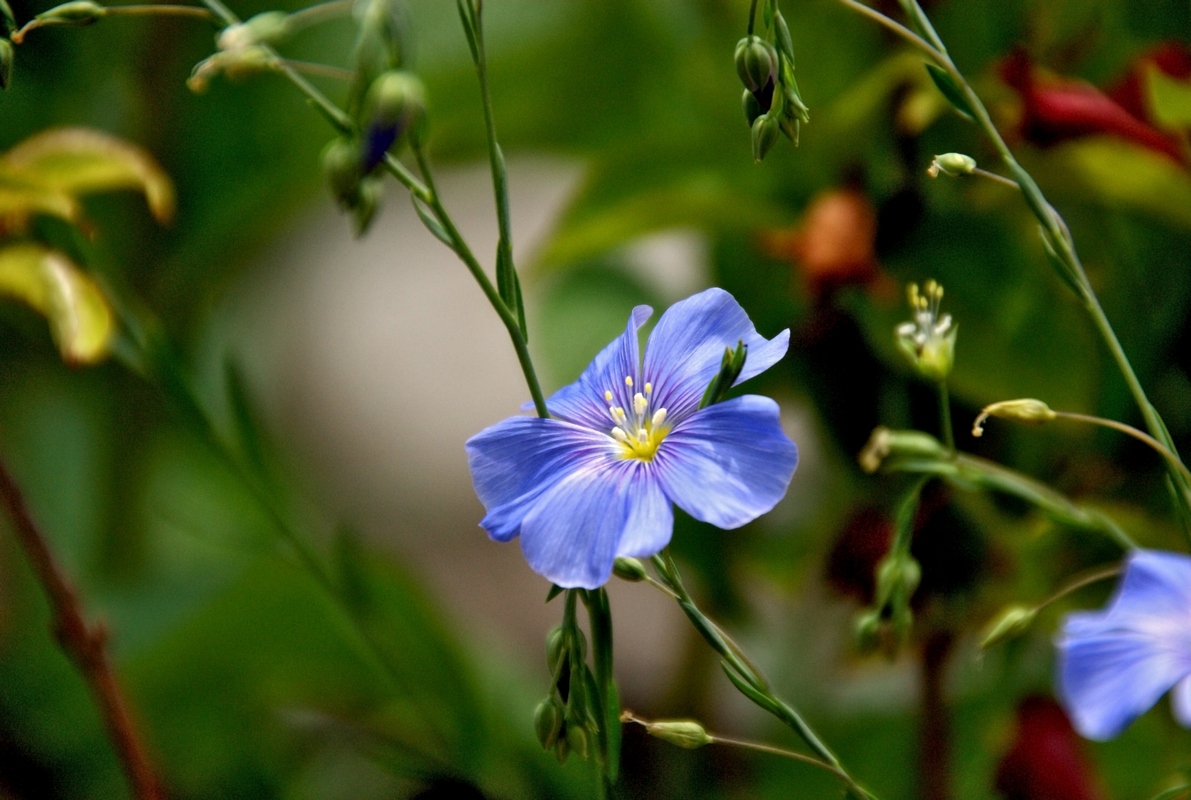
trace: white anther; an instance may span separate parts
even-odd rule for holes
[[[663,424],[667,416],[667,411],[665,408],[661,408],[652,416],[651,424],[653,428],[657,428]]]
[[[627,443],[628,438],[624,431],[621,428],[617,427],[612,429],[611,434],[616,441],[623,443]]]
[[[643,444],[647,444],[649,440],[648,432],[643,428],[637,430],[637,437],[639,441]]]
[[[643,415],[648,407],[648,402],[642,393],[637,393],[634,398],[634,408],[638,416]]]

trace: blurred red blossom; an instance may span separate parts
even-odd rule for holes
[[[1034,695],[1026,698],[1018,705],[1016,735],[1010,748],[1001,761],[996,774],[995,787],[1007,800],[1102,800],[1103,796],[1097,788],[1092,774],[1083,755],[1081,742],[1062,708],[1052,698]]]

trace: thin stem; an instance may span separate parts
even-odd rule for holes
[[[1119,576],[1123,570],[1119,564],[1108,568],[1104,568],[1087,571],[1078,575],[1054,593],[1034,607],[1032,611],[1037,612],[1059,600],[1089,585]]]
[[[428,191],[429,196],[426,201],[452,243],[452,248],[470,271],[491,305],[505,325],[513,344],[527,384],[532,396],[536,411],[541,418],[549,418],[549,412],[528,350],[528,346],[516,315],[504,302],[493,284],[461,235],[442,203],[433,181],[433,176],[424,152],[419,143],[414,143],[413,150]]]
[[[1020,187],[1018,183],[1011,179],[996,173],[977,167],[973,169],[972,174],[985,178],[1020,191]]]
[[[312,62],[290,59],[286,58],[281,61],[298,72],[314,76],[330,78],[336,80],[349,81],[353,80],[356,74],[353,70],[335,66]]]
[[[180,16],[215,21],[215,17],[208,9],[195,6],[164,4],[145,4],[143,5],[105,6],[99,16],[119,15],[132,16]],[[51,18],[34,18],[12,34],[11,39],[15,44],[22,44],[28,33],[40,28],[80,23]]]
[[[0,497],[11,519],[15,533],[50,604],[56,637],[61,647],[83,675],[99,707],[109,737],[116,751],[133,795],[138,800],[164,800],[165,794],[152,767],[145,748],[139,737],[112,668],[106,649],[107,633],[102,625],[88,625],[84,619],[80,600],[65,573],[58,563],[33,518],[19,489],[4,464],[0,461]]]
[[[856,0],[838,0],[842,5],[857,12],[889,30],[923,52],[941,66],[948,61],[946,56],[916,33],[880,12]]]
[[[949,451],[955,452],[955,443],[948,387],[946,381],[941,381],[937,384],[938,390],[938,397],[940,424],[943,434],[944,443]]]
[[[328,0],[330,1],[303,8],[288,14],[286,18],[287,25],[294,30],[305,28],[328,19],[335,18],[351,12],[356,0]]]
[[[758,0],[752,0],[750,6],[747,28],[747,34],[750,36],[754,35],[756,11],[758,2]]]
[[[1136,428],[1114,420],[1079,413],[1056,411],[1055,417],[1083,422],[1118,431],[1146,444],[1157,452],[1173,467],[1180,471],[1191,482],[1191,472],[1177,455],[1157,440]]]

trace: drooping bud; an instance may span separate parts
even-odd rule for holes
[[[356,235],[361,236],[368,230],[382,201],[384,192],[384,184],[380,176],[367,176],[361,180],[358,197],[355,204],[352,208]]]
[[[917,561],[907,553],[887,555],[877,567],[876,602],[877,606],[907,604],[921,581],[921,568]]]
[[[226,27],[217,38],[217,47],[224,51],[236,50],[259,44],[278,44],[290,31],[288,15],[280,11],[269,11],[258,14],[243,22]]]
[[[987,649],[1024,633],[1034,621],[1037,615],[1037,609],[1018,604],[1014,604],[1007,607],[985,627],[980,644],[981,649]]]
[[[543,749],[548,750],[554,748],[564,728],[563,710],[555,698],[552,696],[539,703],[534,713],[534,725],[535,733]]]
[[[752,91],[745,89],[742,96],[742,104],[745,117],[750,127],[763,112],[760,103]]]
[[[348,208],[358,192],[361,178],[359,148],[356,142],[347,138],[341,137],[333,140],[326,146],[321,157],[323,172],[337,201]]]
[[[613,567],[613,574],[622,579],[629,582],[639,582],[645,580],[648,576],[645,568],[642,562],[636,558],[626,557],[619,557],[615,559]]]
[[[0,90],[5,90],[10,86],[15,55],[13,46],[9,40],[5,39],[0,39]]]
[[[736,349],[726,348],[721,360],[721,366],[719,372],[706,389],[700,404],[701,408],[720,402],[731,387],[735,384],[741,373],[747,357],[747,346],[739,339]]]
[[[361,169],[366,173],[373,170],[400,136],[420,122],[425,112],[424,88],[420,80],[408,72],[392,70],[381,74],[371,85],[365,98],[363,114],[364,126]]]
[[[858,456],[858,460],[863,470],[871,474],[879,469],[887,458],[898,457],[933,459],[949,458],[948,452],[939,440],[928,434],[917,431],[896,431],[882,426],[874,429],[867,444]]]
[[[754,93],[759,93],[769,84],[776,81],[778,60],[776,51],[772,45],[757,36],[753,35],[741,39],[737,44],[734,57],[736,70],[744,86]]]
[[[275,70],[278,66],[277,57],[262,45],[249,45],[232,50],[219,51],[197,64],[187,82],[187,86],[195,93],[204,93],[215,75],[222,74],[231,79],[235,79],[263,72]]]
[[[960,177],[970,175],[974,172],[977,166],[976,160],[967,155],[959,153],[947,153],[935,156],[927,172],[930,177],[937,178],[940,172],[951,177]]]
[[[880,612],[872,609],[867,609],[857,616],[854,623],[854,630],[858,649],[863,653],[870,653],[876,650],[880,644],[881,622]]]
[[[561,625],[553,627],[548,633],[546,641],[547,659],[547,666],[552,676],[557,672],[559,663],[564,653],[564,634],[563,627]]]
[[[687,749],[696,749],[716,741],[706,731],[702,725],[692,720],[676,720],[644,723],[647,731],[651,735],[678,746]]]
[[[757,163],[762,161],[776,141],[780,131],[780,125],[779,120],[768,114],[763,114],[752,123],[752,143],[754,159]]]
[[[34,18],[44,25],[75,25],[79,26],[88,25],[105,16],[107,12],[105,8],[90,0],[72,0],[74,1],[57,6],[39,14]]]
[[[911,283],[908,288],[908,297],[913,313],[913,320],[900,325],[895,329],[898,345],[910,363],[922,377],[935,382],[943,382],[950,373],[954,360],[954,350],[958,327],[949,314],[940,314],[940,306],[943,295],[943,287],[933,280],[928,280],[920,293],[917,284]]]
[[[6,35],[12,35],[17,29],[15,17],[7,0],[0,0],[0,23],[3,27],[3,33]]]
[[[565,740],[570,750],[574,752],[582,759],[586,760],[588,756],[588,747],[589,741],[587,732],[583,726],[579,725],[572,725],[568,724],[566,727]]]
[[[985,423],[989,417],[997,417],[1036,425],[1055,420],[1058,415],[1045,403],[1039,400],[1027,398],[994,403],[984,408],[975,421],[972,430],[972,435],[977,438],[983,435]]]

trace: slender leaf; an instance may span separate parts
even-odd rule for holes
[[[974,113],[965,96],[948,73],[933,64],[925,64],[926,69],[935,85],[952,106],[960,115],[969,120],[974,119]]]

